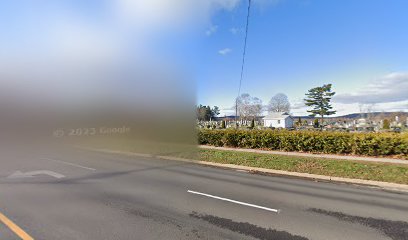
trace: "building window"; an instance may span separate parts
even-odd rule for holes
[[[281,124],[281,120],[278,120],[278,124]]]

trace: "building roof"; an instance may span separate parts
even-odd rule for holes
[[[288,113],[284,112],[272,112],[270,113],[262,119],[271,120],[280,120],[285,119],[291,117]]]

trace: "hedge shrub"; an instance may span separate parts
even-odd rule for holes
[[[408,159],[408,134],[390,133],[356,133],[334,132],[304,131],[270,130],[235,130],[230,129],[216,130],[207,130],[205,129],[198,132],[198,140],[200,144],[206,145],[245,148],[273,150],[334,154],[347,154],[373,156],[399,156]]]

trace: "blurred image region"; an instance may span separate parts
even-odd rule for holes
[[[180,47],[186,47],[180,39],[182,32],[172,28],[173,35],[168,34],[172,26],[162,26],[148,16],[129,17],[129,8],[110,1],[45,1],[37,2],[20,0],[18,4],[2,4],[0,29],[2,37],[0,47],[0,125],[2,150],[18,152],[31,151],[51,151],[65,147],[100,149],[109,149],[113,151],[128,151],[156,155],[164,154],[179,156],[194,154],[196,139],[194,131],[194,116],[195,90],[194,81],[185,69],[183,56],[178,55]],[[143,6],[135,4],[135,12],[141,11]],[[90,4],[86,8],[81,4]],[[164,31],[168,37],[163,38]],[[123,14],[126,8],[127,17]]]

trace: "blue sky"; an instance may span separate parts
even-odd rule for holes
[[[3,72],[16,65],[20,72],[25,72],[27,67],[36,68],[39,61],[48,66],[54,64],[56,59],[80,65],[104,61],[108,63],[144,66],[147,62],[158,69],[176,69],[196,84],[197,103],[220,107],[223,114],[230,114],[238,89],[247,5],[247,0],[149,0],[83,1],[77,0],[45,1],[37,2],[20,0],[16,1],[1,1],[0,6],[0,61]],[[265,105],[273,95],[281,92],[287,94],[292,105],[292,114],[307,114],[302,100],[308,89],[330,82],[337,93],[333,103],[339,114],[359,112],[361,108],[370,108],[376,111],[408,111],[408,13],[408,0],[253,0],[250,23],[245,71],[241,91],[259,97]]]
[[[301,103],[305,92],[310,88],[327,83],[333,83],[334,89],[342,97],[340,101],[334,101],[340,113],[358,112],[361,104],[372,105],[375,110],[382,111],[408,110],[408,91],[407,86],[408,78],[406,74],[408,61],[408,16],[405,12],[408,8],[408,1],[366,0],[358,1],[348,0],[336,1],[314,0],[305,1],[299,0],[287,0],[261,7],[255,3],[251,13],[245,74],[241,91],[261,98],[266,104],[275,93],[282,92],[288,95],[294,107],[293,113],[303,114],[305,109]],[[202,65],[198,75],[198,102],[211,105],[220,105],[223,109],[233,105],[233,100],[237,93],[241,61],[246,9],[246,0],[231,11],[221,11],[212,18],[212,25],[217,26],[216,31],[207,37],[203,51]],[[387,92],[376,99],[366,102],[366,95],[381,95],[381,91]],[[401,95],[399,99],[393,99],[388,96],[394,90]],[[388,83],[383,81],[393,74],[398,75],[399,81],[391,79]],[[218,54],[220,49],[231,49],[226,55]],[[400,91],[394,82],[399,82],[405,91]],[[352,94],[347,101],[343,99],[345,94]],[[230,29],[240,29],[237,33]],[[225,110],[226,115],[232,111]]]

